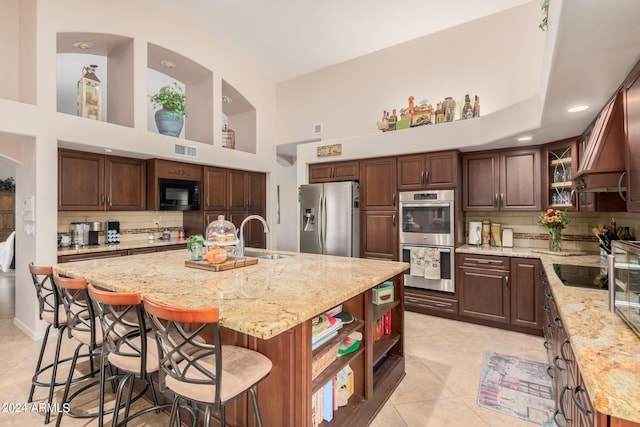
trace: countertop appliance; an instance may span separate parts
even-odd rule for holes
[[[609,256],[610,308],[622,318],[631,328],[634,332],[640,336],[640,241],[612,241],[612,254]]]
[[[555,263],[553,267],[555,273],[565,286],[598,289],[607,289],[608,285],[608,276],[606,270],[600,267]]]
[[[88,245],[89,239],[89,235],[90,223],[86,222],[72,222],[69,229],[70,243],[73,246],[81,246]]]
[[[399,193],[399,215],[401,223],[399,239],[400,243],[400,259],[411,266],[404,274],[404,286],[454,293],[455,289],[454,273],[455,227],[455,194],[453,190],[403,192]]]
[[[351,181],[343,182],[322,183],[303,185],[299,187],[300,218],[300,251],[306,253],[359,257],[359,183]]]
[[[99,245],[99,234],[102,229],[102,223],[100,222],[91,222],[90,224],[89,222],[88,239],[87,244],[91,246]]]

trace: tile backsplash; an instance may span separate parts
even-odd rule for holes
[[[124,242],[137,241],[142,239],[146,239],[149,233],[154,233],[157,239],[164,229],[169,229],[173,238],[177,238],[179,228],[183,225],[183,212],[179,211],[117,211],[106,212],[84,211],[58,211],[58,233],[64,235],[68,235],[70,223],[75,222],[101,222],[103,229],[99,239],[100,243],[104,243],[104,231],[106,227],[106,221],[120,221],[120,241]]]
[[[599,252],[598,240],[591,229],[600,225],[610,225],[614,217],[617,227],[630,227],[631,233],[636,239],[640,239],[640,214],[636,213],[617,212],[613,213],[593,212],[567,212],[570,222],[567,228],[562,232],[562,250],[593,252]],[[513,228],[513,245],[517,247],[526,247],[542,249],[547,249],[549,245],[549,234],[545,227],[539,224],[538,219],[541,212],[466,212],[464,238],[466,243],[468,236],[468,222],[473,221],[481,221],[488,218],[492,223],[500,223],[503,228]]]

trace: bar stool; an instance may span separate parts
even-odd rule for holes
[[[144,308],[155,335],[160,360],[159,383],[161,392],[166,387],[175,393],[170,419],[170,426],[175,422],[180,425],[178,406],[180,398],[187,399],[187,404],[192,405],[191,400],[205,404],[204,426],[209,427],[212,410],[219,415],[221,426],[225,426],[225,405],[248,391],[251,396],[257,427],[262,425],[255,388],[271,371],[272,363],[270,359],[255,351],[240,347],[220,344],[219,315],[217,308],[180,308],[164,305],[144,296],[143,302]],[[209,344],[202,342],[203,333],[212,333],[213,343]],[[190,354],[189,348],[198,350]],[[183,327],[183,323],[188,324],[188,330]]]
[[[98,417],[102,412],[101,406],[97,413],[81,413],[72,411],[69,404],[76,396],[94,386],[99,385],[100,381],[94,381],[81,387],[70,396],[70,388],[74,380],[74,373],[79,357],[88,357],[90,361],[90,372],[81,378],[95,377],[101,370],[95,366],[95,359],[100,357],[100,349],[103,340],[101,328],[96,328],[96,316],[88,292],[86,279],[78,279],[61,277],[55,272],[53,278],[60,298],[64,306],[67,319],[67,329],[70,336],[78,342],[72,360],[61,403],[63,407],[67,407],[66,415],[76,418],[91,418]],[[59,411],[56,426],[60,425],[63,413]],[[79,353],[83,346],[87,346],[87,352],[82,354]]]
[[[151,375],[159,370],[157,347],[153,333],[148,334],[139,293],[124,293],[112,292],[99,289],[89,283],[88,291],[101,324],[103,340],[102,353],[101,385],[99,402],[100,407],[104,407],[104,386],[106,382],[117,378],[118,385],[115,399],[112,426],[122,425],[139,416],[152,411],[158,412],[163,408],[168,408],[171,404],[159,405]],[[130,404],[143,396],[150,387],[154,405],[142,409],[129,416]],[[136,378],[146,381],[144,389],[132,400],[133,386]],[[121,406],[122,394],[127,384],[129,388],[124,407],[124,419],[118,424],[118,419]],[[107,363],[116,368],[120,374],[105,379],[104,367]],[[99,425],[103,426],[103,414],[99,414]]]
[[[61,344],[65,329],[67,328],[67,320],[63,305],[60,302],[59,297],[53,282],[53,268],[50,266],[37,266],[30,262],[29,267],[39,304],[39,317],[48,323],[45,331],[28,398],[28,402],[32,402],[34,393],[36,387],[48,387],[49,391],[44,423],[47,424],[50,422],[50,409],[52,405],[53,396],[55,387],[64,385],[66,382],[56,382],[58,364],[71,360],[71,358],[59,360]],[[53,362],[43,367],[42,364],[43,358],[46,348],[51,327],[58,329],[58,337]],[[51,369],[51,379],[47,381],[40,380],[39,377]]]

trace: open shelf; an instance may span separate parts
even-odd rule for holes
[[[390,303],[383,304],[377,305],[373,304],[373,318],[374,320],[378,319],[396,307],[400,304],[400,301],[396,299],[396,300]]]
[[[313,394],[321,388],[348,364],[349,364],[364,352],[364,347],[362,343],[359,349],[349,354],[337,357],[329,366],[312,381],[311,389]]]
[[[222,81],[222,104],[223,122],[220,127],[224,126],[225,118],[230,130],[234,131],[235,135],[235,149],[241,151],[256,153],[257,132],[256,123],[256,111],[252,104],[237,90],[224,79]]]
[[[373,365],[375,366],[384,356],[388,352],[399,342],[401,338],[399,334],[392,334],[381,338],[373,344]]]
[[[133,42],[132,38],[111,34],[76,32],[57,33],[57,112],[73,115],[77,115],[77,84],[83,75],[83,67],[90,65],[98,65],[96,75],[101,82],[101,117],[97,120],[128,127],[134,127]]]

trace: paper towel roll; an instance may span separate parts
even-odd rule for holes
[[[480,245],[482,237],[482,223],[473,221],[469,222],[468,243],[470,245]]]

